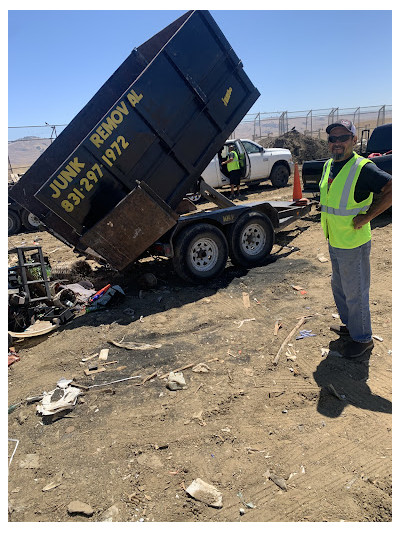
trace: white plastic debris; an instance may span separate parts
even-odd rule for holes
[[[41,402],[37,407],[37,412],[43,415],[52,415],[66,410],[70,410],[75,407],[78,397],[81,392],[79,388],[68,385],[64,387],[59,387],[49,392],[44,392],[44,396]]]
[[[57,382],[57,386],[60,388],[64,389],[73,381],[70,379],[62,378]]]

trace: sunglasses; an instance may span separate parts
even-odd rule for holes
[[[345,142],[351,138],[354,137],[350,134],[343,134],[345,135],[335,136],[329,135],[328,140],[330,143],[341,142]]]

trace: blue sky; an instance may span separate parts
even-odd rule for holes
[[[242,59],[246,73],[262,94],[250,112],[291,111],[325,109],[333,107],[347,108],[392,104],[392,11],[348,10],[223,11],[210,9],[211,13],[237,54]],[[187,10],[155,11],[45,11],[10,10],[8,21],[8,126],[18,126],[69,123],[131,51]],[[23,130],[9,130],[10,141],[23,135]]]

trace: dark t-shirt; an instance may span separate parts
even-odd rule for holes
[[[367,198],[371,192],[376,194],[380,193],[382,189],[392,177],[392,176],[379,168],[374,164],[366,164],[361,170],[360,174],[357,181],[354,194],[354,198],[357,203],[361,202]],[[343,161],[332,163],[330,171],[329,180],[332,181],[343,167],[353,156]]]

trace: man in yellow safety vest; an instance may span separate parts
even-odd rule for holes
[[[342,322],[342,326],[331,326],[330,329],[347,340],[341,354],[347,358],[358,357],[373,347],[369,301],[371,233],[370,221],[389,207],[392,201],[391,194],[392,187],[391,175],[379,169],[370,159],[359,156],[353,149],[357,141],[356,128],[350,120],[341,120],[326,127],[329,149],[333,157],[324,164],[320,186],[321,222],[325,236],[329,243],[329,250],[332,266],[331,286],[335,302]]]
[[[229,145],[228,148],[229,152],[226,160],[221,163],[223,165],[227,165],[227,170],[228,170],[231,189],[231,194],[229,198],[232,200],[236,198],[237,199],[241,199],[240,192],[240,185],[241,173],[239,159],[237,152],[233,145]],[[236,185],[236,197],[234,188]]]

